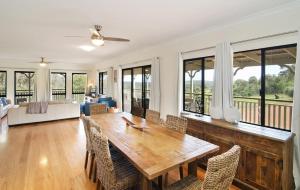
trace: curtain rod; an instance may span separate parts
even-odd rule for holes
[[[119,65],[121,68],[123,66],[136,64],[142,62],[153,60],[153,58],[147,58],[149,59],[145,59],[136,61],[129,63]],[[157,58],[156,56],[155,58]]]
[[[293,30],[291,31],[280,33],[274,34],[263,36],[258,37],[254,38],[246,39],[248,40],[242,40],[229,43],[232,45],[246,42],[251,41],[267,38],[269,38],[279,36],[290,34],[296,33],[299,31],[297,30]],[[216,47],[217,46],[211,46],[207,47],[198,49],[192,50],[181,52],[181,54],[185,53],[189,53],[193,52],[206,50],[208,49],[212,49]]]

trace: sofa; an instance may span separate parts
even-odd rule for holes
[[[8,124],[9,126],[22,124],[33,123],[41,122],[58,120],[74,118],[79,118],[80,116],[80,104],[68,103],[49,103],[48,106],[47,112],[43,114],[28,114],[27,111],[27,106],[25,105],[21,105],[18,107],[14,107],[8,110]]]
[[[93,98],[93,102],[90,102],[86,101],[85,103],[81,104],[80,108],[80,112],[86,115],[87,116],[91,115],[90,114],[90,105],[93,104],[104,104],[109,108],[118,106],[116,105],[116,101],[113,100],[112,97],[101,97],[96,101],[95,102]]]
[[[11,105],[11,100],[4,98],[0,98],[0,118],[2,118],[6,115],[7,115],[9,109],[13,107],[12,103]]]

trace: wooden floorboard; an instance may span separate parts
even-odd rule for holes
[[[88,179],[87,173],[84,169],[85,147],[85,136],[82,122],[78,119],[67,120],[44,123],[25,125],[8,128],[5,116],[0,123],[0,190],[67,190],[71,189],[78,190],[95,190],[97,186]],[[179,177],[179,172],[175,170],[169,173],[169,183],[176,181]],[[199,168],[198,173],[199,178],[203,180],[204,171]],[[232,187],[233,190],[238,188]]]

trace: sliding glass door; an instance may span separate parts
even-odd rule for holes
[[[145,115],[146,109],[149,109],[150,94],[151,82],[151,66],[141,66],[143,67],[138,67],[126,69],[123,70],[122,75],[122,88],[123,106],[123,110],[126,112],[132,113],[132,114],[140,117],[144,117]]]
[[[35,91],[35,74],[34,72],[26,71],[15,71],[15,103],[18,104],[21,102],[31,102],[36,100]]]

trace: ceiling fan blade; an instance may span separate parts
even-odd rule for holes
[[[122,38],[108,37],[103,37],[104,40],[111,41],[117,41],[124,42],[128,42],[131,40]]]
[[[68,37],[73,38],[87,38],[84,36],[76,36],[68,35],[63,37],[67,37],[68,39]]]
[[[40,62],[26,62],[29,63],[42,63]]]

